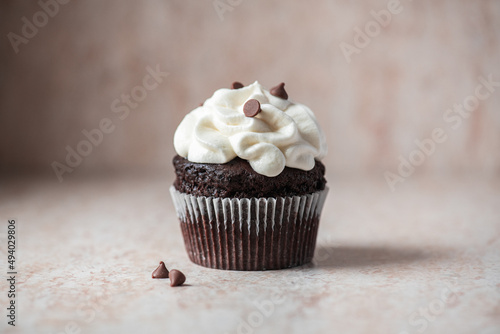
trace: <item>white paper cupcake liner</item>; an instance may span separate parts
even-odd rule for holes
[[[188,256],[194,263],[211,268],[231,270],[260,270],[288,268],[305,264],[311,261],[313,256],[321,211],[329,189],[302,196],[267,198],[233,198],[199,197],[179,192],[172,186],[170,190],[180,223]]]

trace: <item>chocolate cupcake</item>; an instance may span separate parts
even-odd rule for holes
[[[234,270],[259,270],[288,268],[308,263],[313,257],[320,215],[327,192],[324,166],[320,160],[326,153],[325,138],[311,110],[303,105],[289,100],[283,83],[268,91],[256,82],[247,87],[235,82],[232,89],[219,89],[202,105],[185,116],[174,135],[174,144],[177,154],[173,160],[176,176],[171,192],[179,219],[188,256],[195,263],[212,268]]]

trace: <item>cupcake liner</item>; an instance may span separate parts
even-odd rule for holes
[[[186,249],[190,260],[197,264],[211,268],[230,270],[255,270],[282,269],[302,265],[312,261],[321,211],[329,189],[302,196],[267,198],[233,198],[199,197],[179,192],[172,185],[170,192],[179,218]]]

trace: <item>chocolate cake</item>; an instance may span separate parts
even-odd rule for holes
[[[174,136],[174,144],[177,154],[173,159],[176,178],[170,190],[179,219],[187,253],[192,262],[206,267],[229,270],[261,270],[290,268],[308,263],[313,257],[321,212],[328,191],[325,178],[325,167],[320,161],[326,154],[326,139],[312,111],[306,106],[289,100],[282,82],[268,91],[257,82],[247,86],[235,81],[230,89],[224,88],[218,90],[202,104],[184,117]]]
[[[196,196],[228,197],[241,198],[264,197],[286,197],[299,196],[320,191],[325,189],[326,179],[324,178],[325,168],[321,161],[316,161],[313,170],[305,171],[293,168],[285,167],[282,173],[275,177],[267,177],[254,171],[248,162],[240,158],[236,158],[225,164],[194,163],[176,154],[173,160],[176,176],[174,187],[180,192]]]

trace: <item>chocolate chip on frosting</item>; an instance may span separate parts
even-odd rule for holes
[[[261,110],[259,101],[255,99],[250,99],[244,104],[243,109],[243,111],[246,117],[255,117]]]
[[[181,271],[174,269],[170,272],[170,276],[169,276],[171,283],[169,284],[173,287],[182,285],[185,282],[186,278],[184,274]]]
[[[152,274],[152,278],[169,278],[169,272],[165,265],[163,261],[160,261],[159,266],[154,270]]]
[[[274,87],[270,90],[270,93],[274,96],[284,99],[288,99],[288,95],[284,88],[284,84],[285,85],[283,82],[278,85]]]
[[[231,88],[232,89],[238,89],[243,87],[245,86],[241,83],[236,81],[232,83]]]

